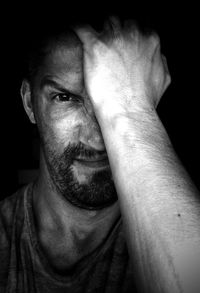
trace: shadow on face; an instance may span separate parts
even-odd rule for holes
[[[47,44],[43,49],[43,58],[35,71],[35,75],[32,79],[33,110],[40,136],[41,144],[41,153],[43,165],[41,170],[48,170],[49,178],[59,194],[76,206],[88,209],[98,209],[103,208],[114,203],[117,198],[101,131],[95,116],[92,105],[84,85],[83,68],[83,50],[80,41],[75,37],[60,36],[56,39],[50,39]]]

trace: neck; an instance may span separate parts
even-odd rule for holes
[[[35,209],[36,207],[37,213],[39,218],[42,217],[46,218],[46,225],[50,227],[55,224],[59,224],[67,228],[70,223],[76,223],[80,226],[89,226],[94,228],[98,227],[100,222],[105,222],[107,223],[118,218],[119,214],[119,207],[117,202],[111,206],[105,208],[100,210],[88,210],[80,208],[72,204],[68,201],[61,195],[57,191],[49,175],[47,170],[44,172],[40,172],[34,188],[34,198],[33,196],[34,204]]]
[[[93,211],[81,209],[69,203],[66,199],[56,192],[52,185],[53,184],[46,174],[41,172],[35,186],[33,196],[33,204],[36,221],[36,228],[38,232],[39,238],[42,244],[49,253],[50,257],[54,258],[52,254],[55,254],[56,259],[59,259],[55,251],[63,252],[62,259],[64,259],[64,254],[66,258],[71,257],[71,260],[67,259],[67,262],[73,264],[82,257],[92,252],[107,236],[114,224],[116,222],[120,215],[118,203],[101,210]]]

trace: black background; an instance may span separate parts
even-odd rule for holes
[[[199,169],[200,158],[199,153],[200,146],[199,137],[199,77],[199,51],[198,47],[199,37],[199,24],[198,9],[191,3],[176,5],[161,0],[159,4],[154,2],[148,4],[144,2],[136,3],[132,1],[123,1],[119,3],[94,1],[90,3],[68,2],[60,3],[55,0],[53,4],[49,3],[26,2],[26,4],[18,3],[14,5],[10,3],[1,9],[1,50],[0,54],[1,74],[1,90],[0,94],[1,104],[1,163],[1,199],[15,191],[19,187],[17,173],[19,169],[28,169],[37,168],[38,161],[35,157],[34,140],[37,139],[35,129],[29,122],[23,109],[19,92],[21,82],[24,72],[24,58],[29,42],[45,30],[64,25],[73,21],[86,21],[98,26],[106,16],[113,14],[119,15],[123,19],[130,18],[135,19],[144,26],[150,27],[157,31],[160,36],[162,49],[167,58],[172,79],[172,83],[163,97],[158,108],[158,112],[167,130],[176,151],[197,186],[200,186],[199,178],[200,174]]]

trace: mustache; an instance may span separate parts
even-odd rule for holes
[[[71,144],[71,143],[65,148],[64,152],[64,156],[67,157],[69,156],[69,152],[71,157],[81,157],[92,158],[97,156],[101,156],[101,155],[106,153],[106,151],[104,150],[96,150],[89,147],[80,142],[77,144]]]

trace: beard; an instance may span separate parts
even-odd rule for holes
[[[73,170],[72,168],[74,159],[80,156],[90,158],[96,155],[100,155],[103,153],[101,151],[97,151],[91,150],[86,149],[82,143],[76,144],[69,144],[64,150],[62,154],[58,154],[56,151],[49,149],[49,144],[43,145],[43,149],[45,158],[47,163],[47,167],[52,181],[55,187],[57,192],[62,195],[65,199],[75,206],[83,209],[90,210],[99,210],[112,205],[117,201],[117,195],[112,176],[110,168],[93,172],[90,177],[87,183],[82,183],[80,184],[73,174]]]

